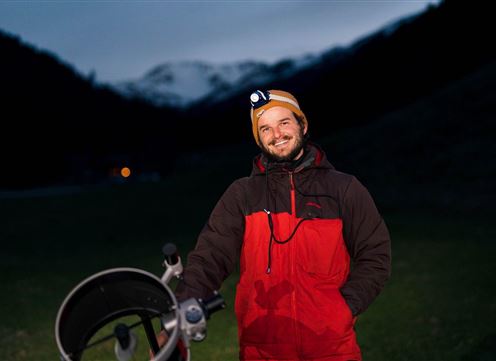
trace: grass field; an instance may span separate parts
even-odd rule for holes
[[[211,209],[229,181],[217,176],[218,182],[208,182],[210,174],[201,174],[194,183],[186,176],[171,177],[159,183],[118,185],[86,188],[72,194],[29,198],[0,199],[1,239],[0,264],[0,360],[57,360],[58,354],[54,340],[54,322],[58,308],[66,295],[79,281],[96,272],[113,267],[137,267],[158,275],[162,273],[160,248],[164,242],[171,241],[177,244],[183,257],[194,244],[196,237]],[[365,361],[381,360],[496,360],[496,261],[496,227],[490,215],[456,215],[430,211],[406,211],[390,209],[383,212],[393,238],[393,276],[384,291],[366,313],[359,318],[356,326]],[[238,277],[234,273],[220,289],[229,307],[211,318],[206,341],[193,345],[193,360],[237,360],[236,323],[233,311],[234,288]],[[111,357],[91,356],[90,360],[105,360]]]

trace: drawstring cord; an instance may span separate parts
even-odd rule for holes
[[[265,175],[266,177],[266,201],[267,209],[264,209],[267,215],[270,232],[270,235],[268,249],[268,259],[266,273],[269,274],[271,273],[271,261],[272,253],[271,255],[272,241],[278,244],[284,244],[290,241],[295,235],[297,230],[304,221],[311,220],[315,218],[315,217],[304,218],[299,221],[293,230],[291,234],[286,240],[282,241],[277,239],[274,233],[274,228],[272,216],[269,205],[270,203],[270,195],[268,173],[269,175],[269,159],[266,159]],[[337,203],[338,207],[338,212],[340,219],[342,216],[341,204],[338,199],[328,194],[306,194],[299,190],[294,181],[294,188],[298,193],[304,197],[326,197],[332,199]],[[294,171],[296,173],[300,171],[304,168],[313,163],[315,158],[311,157],[297,167]]]
[[[271,273],[271,248],[273,239],[277,244],[284,244],[288,242],[292,239],[296,232],[299,227],[304,221],[310,220],[313,218],[304,218],[299,221],[295,227],[291,234],[286,240],[282,241],[278,240],[275,236],[274,234],[273,223],[272,219],[271,212],[265,209],[263,210],[267,213],[270,231],[270,237],[268,251],[268,262],[266,271],[267,275]]]
[[[299,227],[304,221],[310,220],[313,218],[304,218],[299,221],[293,230],[291,234],[286,240],[282,241],[277,239],[274,233],[274,228],[272,216],[270,210],[264,209],[267,215],[270,232],[270,235],[268,249],[268,262],[266,271],[267,275],[271,273],[271,256],[272,240],[278,244],[284,244],[290,241],[294,236],[296,232]],[[269,192],[269,186],[268,175],[269,161],[268,159],[265,171],[266,179],[266,200],[267,208],[269,208],[269,199],[270,201]]]

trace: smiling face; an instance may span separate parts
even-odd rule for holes
[[[279,106],[275,106],[264,111],[258,121],[258,128],[260,143],[260,147],[266,156],[277,162],[291,161],[300,158],[303,153],[303,140],[307,130],[307,125],[301,125],[294,116],[293,112],[286,108]]]

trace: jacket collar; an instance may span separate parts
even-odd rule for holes
[[[305,148],[305,152],[302,158],[296,162],[268,163],[267,158],[262,154],[260,154],[254,158],[252,171],[251,175],[258,175],[265,174],[268,165],[269,169],[269,172],[275,172],[279,171],[288,172],[299,172],[305,169],[314,168],[335,169],[327,159],[325,152],[316,143],[308,142]]]

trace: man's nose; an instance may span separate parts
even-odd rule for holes
[[[280,130],[276,127],[273,130],[273,137],[277,139],[280,138],[281,134]]]

